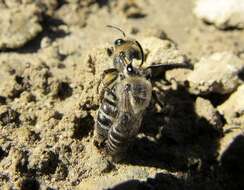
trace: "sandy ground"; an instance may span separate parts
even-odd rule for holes
[[[68,0],[64,1],[52,0],[37,1],[27,0],[0,1],[0,149],[0,189],[42,190],[105,189],[173,189],[241,189],[243,185],[241,180],[244,176],[244,139],[243,135],[244,123],[244,30],[232,28],[221,30],[197,18],[193,13],[195,0],[140,0],[136,1],[82,0]],[[105,27],[107,24],[118,26],[123,29],[128,36],[138,39],[147,55],[145,65],[174,63],[191,66],[190,68],[174,69],[164,73],[158,72],[156,77],[152,79],[153,88],[161,103],[152,101],[144,117],[141,131],[122,163],[111,163],[93,144],[93,136],[96,111],[99,106],[96,86],[104,69],[112,67],[112,56],[109,51],[113,44],[114,40],[121,37],[120,33]]]

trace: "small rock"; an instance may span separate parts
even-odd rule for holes
[[[20,120],[23,125],[30,125],[34,126],[35,125],[37,121],[37,117],[36,113],[35,113],[31,110],[26,112],[25,110],[20,116]]]
[[[244,84],[240,86],[239,87],[224,103],[217,107],[218,111],[223,115],[227,122],[227,123],[232,124],[238,125],[240,126],[244,126]]]
[[[190,86],[189,90],[191,93],[199,95],[200,94],[218,93],[221,94],[228,94],[234,91],[242,81],[237,75],[244,69],[244,62],[232,53],[228,52],[223,52],[221,53],[215,53],[208,57],[202,58],[195,66],[194,71],[189,74],[187,78],[189,82]]]
[[[57,180],[65,180],[66,176],[67,178],[68,173],[68,169],[66,165],[62,162],[61,161],[58,165],[54,175],[54,178]]]
[[[16,135],[17,133],[17,138],[19,143],[32,143],[36,140],[37,136],[37,134],[33,131],[28,128],[23,126],[24,127],[21,127],[17,130]]]
[[[62,20],[65,24],[70,25],[74,25],[84,27],[86,23],[87,15],[88,14],[86,9],[76,4],[65,4],[59,9],[55,12],[55,17],[58,19]]]
[[[126,17],[129,18],[141,18],[146,16],[145,12],[143,12],[143,10],[138,3],[135,2],[137,1],[125,1],[127,2],[123,2],[122,6],[122,10]]]
[[[38,56],[42,62],[44,62],[47,66],[52,68],[57,67],[59,66],[57,65],[59,65],[62,58],[62,55],[60,55],[59,50],[56,44],[54,42],[52,45],[45,47],[47,48],[42,48],[39,52]]]
[[[44,126],[42,126],[43,124],[50,129],[54,127],[58,124],[60,119],[62,118],[62,114],[59,112],[49,107],[43,106],[41,110],[39,110],[34,114],[36,115],[29,115],[31,117],[30,119],[36,119],[36,122],[40,124],[41,122],[42,124],[40,125],[38,125],[36,126],[41,128]],[[28,117],[26,119],[29,119],[27,114],[26,116]],[[34,116],[34,118],[32,117]],[[40,129],[42,130],[44,129]]]
[[[21,102],[28,103],[32,102],[36,100],[34,95],[30,92],[27,91],[23,91],[25,92],[21,93],[20,100]]]
[[[37,146],[32,152],[28,160],[29,161],[28,168],[36,172],[40,175],[50,174],[54,174],[56,169],[58,165],[58,155],[46,147],[45,143],[44,145]]]
[[[47,47],[51,46],[51,39],[49,37],[45,37],[41,40],[40,47],[43,48],[49,48]]]
[[[219,113],[217,111],[213,106],[210,101],[200,97],[199,96],[196,100],[195,105],[195,111],[198,116],[200,121],[203,120],[204,124],[210,125],[215,129],[220,130],[222,128],[223,124],[220,117]]]
[[[164,64],[165,65],[185,65],[186,63],[186,57],[182,54],[180,52],[173,43],[167,40],[162,40],[158,38],[154,37],[146,37],[139,40],[146,55],[146,61],[144,67],[146,67],[152,65]]]
[[[25,89],[23,85],[17,82],[14,77],[10,77],[9,80],[5,81],[3,81],[2,85],[0,90],[2,95],[11,99],[18,98],[20,95],[24,90]]]
[[[39,15],[40,11],[35,5],[31,4],[32,5],[20,6],[9,9],[3,8],[0,10],[1,14],[0,21],[1,28],[0,29],[0,49],[12,48],[17,48],[21,47],[34,38],[42,31],[42,28],[40,24],[39,25],[40,20],[40,16]]]
[[[93,172],[92,170],[92,172],[96,175],[99,175],[103,173],[107,173],[110,172],[113,167],[110,162],[106,159],[99,155],[97,156],[92,156],[86,161],[85,168],[90,169],[92,165]]]
[[[14,173],[20,172],[21,173],[26,173],[27,171],[27,162],[28,156],[27,158],[27,153],[19,149],[15,148],[11,148],[9,152],[8,157],[6,159],[7,162],[11,161],[11,164],[9,170]]]
[[[49,92],[48,83],[48,78],[49,78],[51,74],[48,66],[40,61],[39,59],[38,61],[30,65],[30,67],[26,68],[23,73],[24,82],[30,85],[33,91],[35,91],[34,95],[40,94],[44,93],[44,94]]]
[[[212,23],[217,27],[221,29],[234,28],[244,28],[244,4],[242,0],[220,0],[216,1],[208,0],[199,0],[196,2],[196,6],[194,12],[196,16],[210,23]]]
[[[165,76],[168,82],[169,81],[175,81],[178,85],[187,86],[187,78],[188,74],[192,71],[191,70],[182,68],[177,68],[179,69],[174,69],[166,71]]]
[[[50,122],[50,120],[54,118],[55,120],[58,115],[58,112],[52,109],[46,107],[42,107],[44,108],[42,109],[38,112],[39,120],[41,120],[43,122]]]
[[[14,80],[20,84],[22,83],[21,79],[23,72],[30,64],[33,60],[34,55],[33,57],[29,54],[9,53],[1,53],[0,56],[0,68],[1,66],[0,74],[1,78],[0,93],[2,95],[6,89],[1,89],[5,82],[6,84],[8,83],[3,81],[7,81]]]
[[[52,96],[52,97],[57,98],[61,100],[63,100],[71,96],[72,95],[72,91],[73,91],[68,82],[65,82],[58,80],[54,81],[53,81],[50,86],[50,92]]]
[[[59,43],[59,50],[61,54],[66,55],[71,55],[76,53],[81,49],[82,45],[81,38],[82,38],[80,33],[73,32],[72,34],[68,35],[61,39],[60,39],[58,43]]]

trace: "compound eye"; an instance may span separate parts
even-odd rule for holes
[[[119,46],[125,43],[125,40],[121,39],[118,39],[113,43],[117,46]]]

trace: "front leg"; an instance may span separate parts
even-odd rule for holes
[[[100,80],[98,82],[97,89],[97,93],[99,93],[99,100],[101,102],[104,96],[105,91],[109,90],[109,86],[118,78],[118,70],[113,68],[109,68],[111,69],[104,70],[104,71],[101,76]],[[99,92],[99,88],[102,83],[102,88],[100,92]]]

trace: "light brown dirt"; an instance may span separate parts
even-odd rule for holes
[[[0,30],[0,41],[4,42],[0,47],[0,189],[42,190],[105,189],[111,188],[118,189],[200,189],[238,189],[242,188],[243,164],[243,156],[237,157],[238,153],[243,154],[243,130],[236,130],[234,136],[238,137],[237,148],[233,148],[235,140],[232,133],[226,132],[226,128],[234,123],[236,128],[243,128],[242,124],[243,112],[242,107],[243,94],[239,93],[243,86],[243,70],[232,72],[232,76],[238,81],[232,89],[224,92],[207,90],[208,94],[203,93],[191,94],[188,76],[197,71],[194,65],[204,56],[209,56],[217,52],[230,52],[243,61],[244,41],[244,31],[235,29],[224,31],[203,23],[193,15],[194,0],[159,0],[119,1],[99,0],[34,1],[30,0],[8,1],[0,0],[0,9],[5,11],[0,16],[0,24],[2,22],[15,31],[8,39],[6,28]],[[138,39],[147,55],[145,66],[156,64],[168,64],[191,65],[192,69],[173,69],[165,73],[157,70],[152,82],[158,101],[152,101],[144,117],[141,131],[134,143],[129,149],[124,162],[116,164],[109,161],[93,144],[93,134],[96,112],[99,105],[96,87],[103,70],[112,67],[112,56],[110,52],[114,40],[121,37],[120,33],[105,27],[107,24],[118,26],[124,30],[128,36]],[[11,22],[3,15],[13,14],[13,10],[17,10],[18,18]],[[241,165],[237,175],[231,168],[232,162]],[[35,7],[35,11],[27,10],[28,6]],[[203,80],[210,78],[203,72]],[[22,24],[23,20],[28,20],[26,27]],[[232,154],[236,157],[228,161]],[[221,81],[210,81],[217,84]]]

